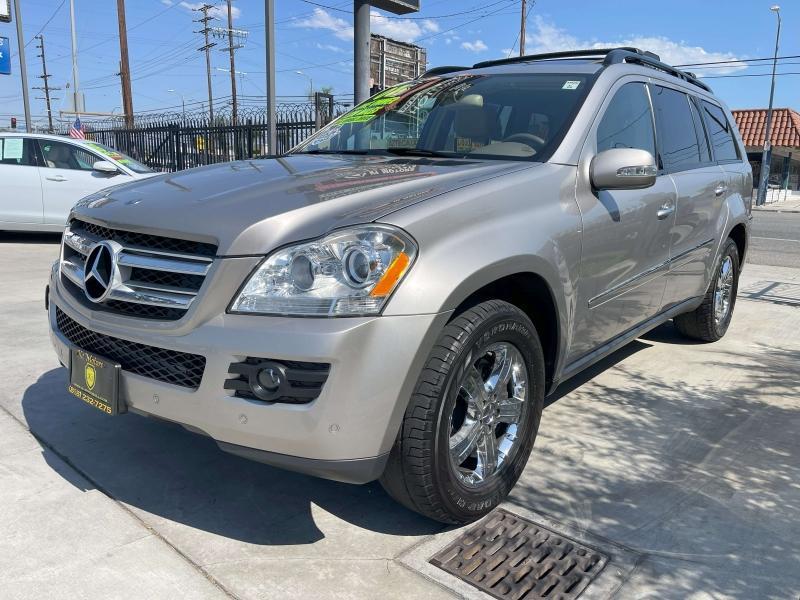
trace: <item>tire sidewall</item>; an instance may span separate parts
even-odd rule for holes
[[[740,268],[738,250],[735,243],[729,239],[717,263],[713,274],[712,293],[711,297],[712,303],[712,321],[716,336],[721,339],[725,334],[731,322],[738,292],[738,287]],[[716,294],[720,271],[726,257],[731,258],[734,271],[730,305],[726,317],[718,324],[714,314],[714,299]]]
[[[544,359],[539,339],[534,326],[526,316],[509,305],[506,310],[493,314],[485,320],[478,323],[473,331],[464,341],[452,360],[442,395],[436,421],[434,452],[434,470],[440,498],[449,513],[459,515],[461,521],[472,521],[484,515],[504,500],[519,477],[528,459],[537,434],[543,406],[544,392]],[[465,371],[486,347],[497,342],[510,342],[520,351],[528,371],[528,405],[518,431],[518,440],[512,456],[506,459],[499,473],[492,477],[491,481],[477,489],[468,488],[458,480],[451,465],[449,453],[450,416],[453,410],[458,390],[457,385]]]

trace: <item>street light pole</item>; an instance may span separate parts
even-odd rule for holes
[[[298,70],[295,73],[302,76],[306,77],[309,81],[309,99],[313,100],[314,96],[314,94],[313,79],[307,74],[302,71]]]
[[[762,156],[760,178],[756,204],[758,206],[765,204],[768,183],[770,171],[771,155],[771,125],[773,113],[773,105],[777,59],[779,48],[781,25],[780,6],[774,5],[769,9],[777,14],[778,22],[776,37],[769,102],[765,127],[765,138]]]
[[[27,133],[32,133],[32,127],[28,83],[23,30],[21,17],[20,0],[14,0],[18,46],[18,51],[20,63],[20,72],[23,95],[23,99],[26,128]]]
[[[182,104],[182,116],[185,123],[186,118],[185,107],[185,101],[183,93],[179,92],[174,89],[168,89],[167,91],[170,93],[174,93],[180,96]]]
[[[267,77],[266,75],[268,138],[268,152],[274,155],[278,154],[277,139],[276,106],[275,107],[276,97],[275,84],[276,74],[275,63],[274,0],[265,0],[265,35],[266,65]]]
[[[367,100],[370,96],[370,7],[369,0],[355,0],[354,7],[354,100],[356,105]]]

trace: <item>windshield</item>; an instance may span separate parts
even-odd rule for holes
[[[107,158],[109,158],[121,164],[132,171],[139,174],[150,173],[155,172],[145,165],[124,154],[105,145],[97,142],[91,142],[87,141],[86,144],[89,148],[97,152]]]
[[[466,75],[443,78],[429,78],[396,86],[379,93],[335,120],[293,150],[298,153],[339,153],[400,154],[510,160],[545,160],[555,149],[569,126],[587,91],[589,75],[584,74],[522,74]]]

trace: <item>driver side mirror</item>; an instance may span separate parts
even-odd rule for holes
[[[105,174],[112,175],[120,173],[118,167],[109,161],[103,160],[98,160],[93,165],[93,170]]]
[[[653,155],[649,152],[644,150],[631,148],[612,148],[599,153],[592,159],[590,167],[590,177],[593,188],[597,190],[632,189],[642,189],[654,185],[658,170]]]

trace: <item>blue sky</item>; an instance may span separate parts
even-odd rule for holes
[[[772,56],[776,22],[768,1],[757,0],[673,0],[669,2],[641,4],[579,0],[537,0],[528,17],[527,52],[616,44],[634,45],[660,53],[664,60],[676,64]],[[201,2],[173,0],[128,0],[127,15],[135,107],[137,111],[179,106],[181,93],[190,105],[206,100],[204,57],[196,49],[202,45],[192,8]],[[333,86],[335,94],[352,94],[352,0],[276,0],[277,93],[289,100],[307,93],[311,77],[315,88]],[[519,24],[519,0],[422,0],[423,10],[411,19],[401,19],[373,9],[372,31],[428,47],[429,66],[470,63],[506,55],[517,44]],[[79,71],[88,111],[120,111],[116,3],[111,0],[76,0],[79,40]],[[41,63],[32,37],[43,30],[52,85],[63,88],[70,78],[69,2],[60,0],[20,0],[23,13],[30,85],[40,85]],[[244,48],[236,52],[239,80],[246,96],[263,96],[265,87],[263,0],[235,0],[235,27],[251,32]],[[737,77],[769,73],[771,63],[763,62],[754,67],[741,62],[714,68],[691,68],[707,76],[737,75],[706,80],[732,108],[767,106],[770,77]],[[22,117],[21,93],[15,56],[12,76],[0,76],[0,125],[5,126],[10,115]],[[800,108],[800,58],[787,61],[777,70],[799,74],[778,77],[775,105]],[[800,39],[796,34],[800,20],[798,2],[785,0],[782,10],[783,30],[780,56],[800,55]],[[223,97],[230,95],[229,74],[218,69],[229,68],[227,53],[213,50],[214,96]],[[10,37],[12,49],[17,47],[15,25],[0,23],[0,36]],[[32,99],[33,115],[44,115],[44,101]],[[65,90],[56,92],[55,110],[64,107]],[[225,26],[222,18],[211,25]],[[209,2],[223,8],[223,2]],[[308,77],[294,73],[301,69]]]

